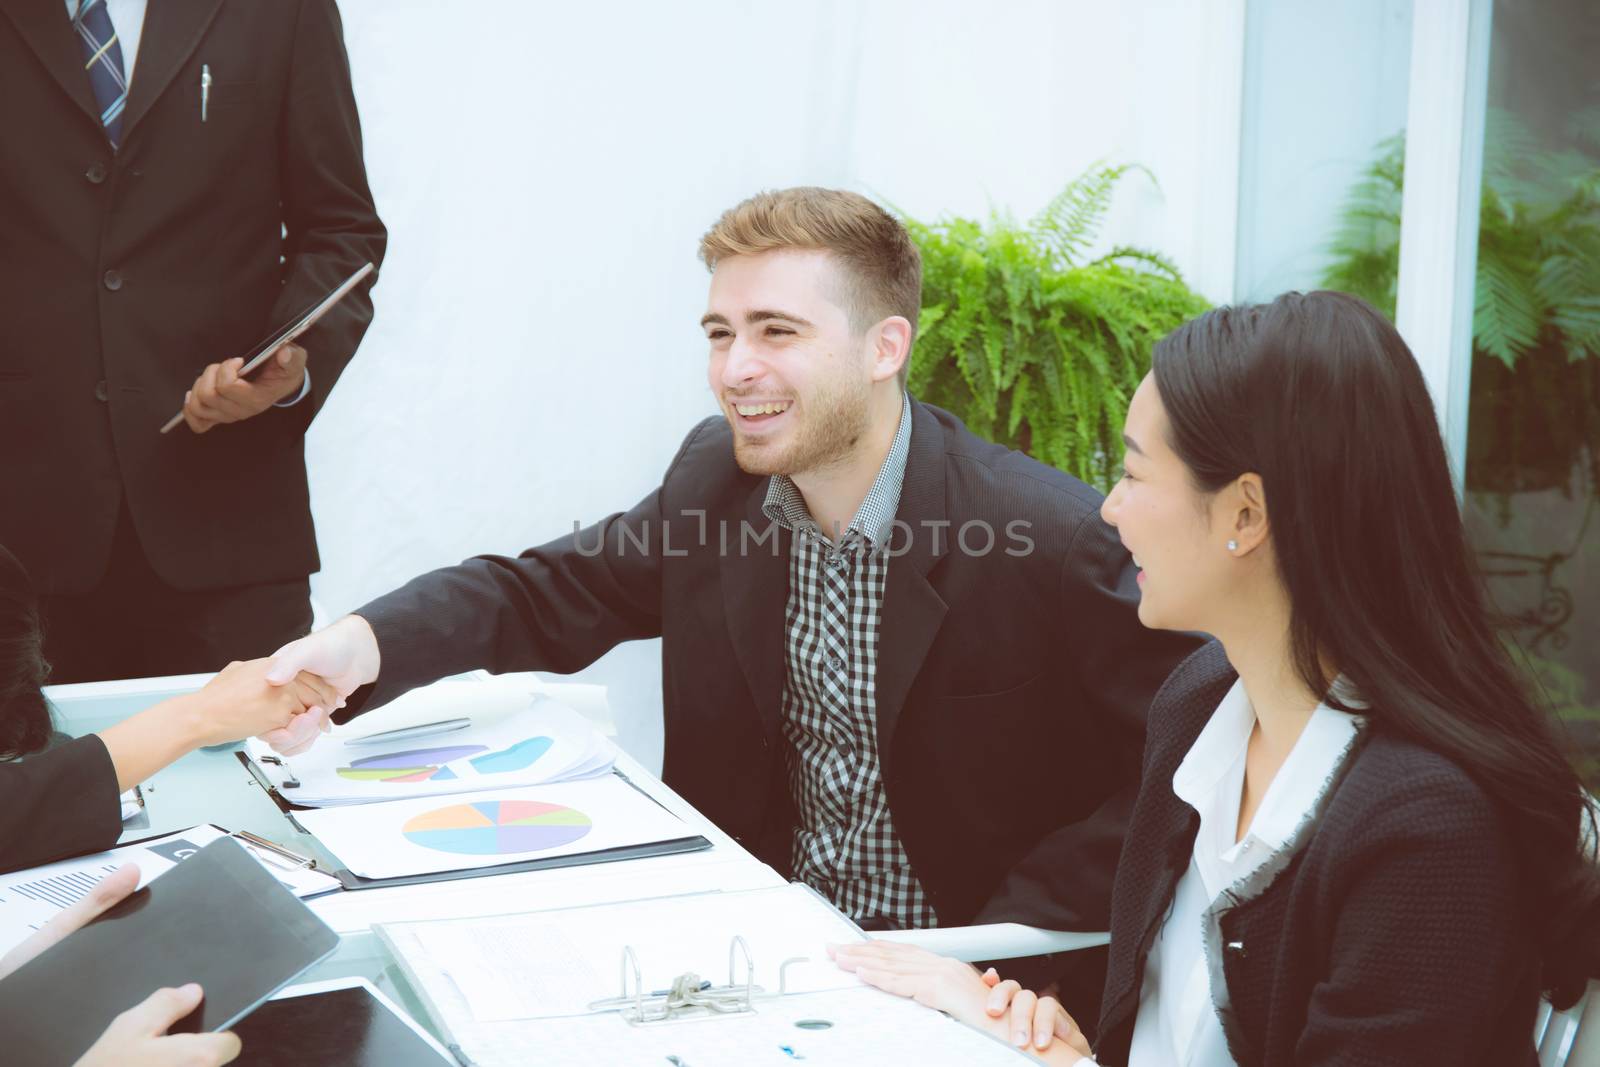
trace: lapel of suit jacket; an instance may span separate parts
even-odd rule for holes
[[[785,670],[785,631],[790,543],[789,534],[767,518],[762,509],[768,482],[759,478],[746,499],[740,528],[726,531],[726,539],[718,538],[723,598],[730,637],[769,736],[777,737]],[[758,543],[756,539],[770,532],[773,539]]]
[[[192,55],[221,7],[222,0],[151,0],[148,6],[134,78],[130,87],[123,122],[122,144],[130,143],[134,130]]]
[[[71,18],[62,0],[0,0],[0,7],[15,25],[19,33],[34,51],[44,67],[66,93],[103,134],[99,108],[94,100],[81,49]]]
[[[876,709],[880,762],[886,776],[892,759],[891,742],[905,699],[943,622],[948,607],[927,578],[932,569],[948,551],[956,531],[946,524],[944,431],[930,411],[914,399],[911,404],[912,432],[895,528],[889,543],[893,555],[889,561],[881,616],[876,671]]]
[[[1152,861],[1148,881],[1140,882],[1119,869],[1113,904],[1112,930],[1117,931],[1109,948],[1108,973],[1100,1019],[1100,1035],[1103,1040],[1111,1031],[1130,1024],[1138,1005],[1140,991],[1148,957],[1155,940],[1164,927],[1179,881],[1190,864],[1200,817],[1182,801],[1172,797],[1163,828],[1166,840],[1149,843],[1152,849],[1159,846],[1167,850],[1159,856],[1159,867]],[[1121,1052],[1126,1054],[1126,1043],[1120,1044]]]

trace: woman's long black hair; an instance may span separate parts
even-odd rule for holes
[[[50,739],[53,723],[41,689],[48,669],[42,654],[40,621],[36,596],[30,581],[20,562],[5,547],[0,547],[0,759],[8,759],[42,750]]]
[[[1288,293],[1268,305],[1218,308],[1182,326],[1154,347],[1154,384],[1170,419],[1171,444],[1201,491],[1215,492],[1248,471],[1260,475],[1266,493],[1276,565],[1291,605],[1292,649],[1297,672],[1312,692],[1331,702],[1328,667],[1347,676],[1367,703],[1372,726],[1416,742],[1452,759],[1495,798],[1507,815],[1522,855],[1547,992],[1559,1007],[1573,1003],[1600,968],[1600,876],[1593,862],[1595,813],[1544,712],[1501,641],[1463,527],[1434,410],[1420,367],[1395,328],[1370,305],[1346,293]]]

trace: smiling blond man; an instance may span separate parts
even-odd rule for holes
[[[1066,474],[973,436],[952,414],[918,402],[904,390],[920,303],[920,257],[903,225],[853,192],[799,188],[760,194],[727,211],[703,238],[699,254],[713,274],[704,316],[710,388],[722,413],[691,430],[656,491],[628,511],[512,558],[481,557],[422,576],[277,655],[285,679],[302,669],[325,676],[351,698],[341,721],[432,680],[467,669],[576,671],[624,640],[662,637],[666,781],[766,862],[811,884],[868,927],[913,927],[1008,919],[1067,929],[1104,929],[1115,860],[1138,775],[1146,709],[1157,686],[1194,643],[1140,627],[1131,561],[1099,516],[1100,494]],[[317,727],[309,720],[268,739],[290,753],[313,742]]]

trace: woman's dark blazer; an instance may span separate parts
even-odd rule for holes
[[[0,870],[16,870],[78,854],[114,847],[122,830],[115,767],[101,738],[91,733],[20,761],[0,762]]]
[[[1498,806],[1463,770],[1442,756],[1369,725],[1360,734],[1304,823],[1259,872],[1222,893],[1206,915],[1206,943],[1213,997],[1233,1058],[1242,1067],[1253,1065],[1525,1065],[1535,1063],[1532,1037],[1539,998],[1538,975],[1515,852]],[[1095,1052],[1103,1067],[1126,1065],[1147,953],[1171,906],[1177,881],[1189,864],[1200,817],[1171,791],[1172,775],[1236,677],[1220,645],[1211,643],[1182,662],[1151,704],[1142,783],[1114,884],[1109,967]]]

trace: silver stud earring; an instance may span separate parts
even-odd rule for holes
[[[1238,551],[1238,541],[1230,539],[1227,543],[1227,549],[1230,553]]]

